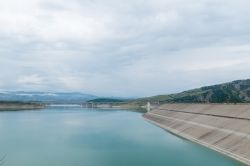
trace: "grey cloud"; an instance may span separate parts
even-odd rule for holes
[[[247,72],[250,61],[249,56],[250,49],[248,49],[250,40],[249,36],[250,28],[249,18],[250,12],[248,8],[250,2],[243,0],[236,1],[230,0],[193,0],[189,1],[183,0],[172,1],[168,0],[148,0],[144,1],[140,0],[126,1],[109,0],[105,1],[97,0],[93,1],[87,0],[60,1],[56,0],[49,1],[45,0],[24,0],[25,7],[18,6],[17,0],[11,0],[7,2],[0,2],[0,59],[1,71],[0,76],[1,80],[0,89],[12,89],[72,91],[82,91],[99,95],[143,96],[164,93],[170,93],[198,86],[249,77]],[[40,86],[32,86],[28,80],[31,75],[34,82],[39,82]]]

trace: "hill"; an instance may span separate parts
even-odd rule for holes
[[[154,104],[171,103],[249,103],[250,101],[250,79],[246,79],[248,80],[239,80],[231,82],[216,85],[208,86],[203,87],[186,91],[179,93],[167,95],[161,95],[150,97],[137,99],[130,102],[130,104],[134,104],[145,105],[148,101]]]

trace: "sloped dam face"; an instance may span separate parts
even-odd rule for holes
[[[111,109],[88,109],[68,107],[55,107],[46,109],[39,111],[23,111],[7,112],[9,111],[0,112],[0,159],[4,158],[0,163],[3,162],[3,166],[239,166],[242,164],[235,160],[181,138],[167,132],[156,126],[149,123],[143,118],[141,113],[131,111]]]
[[[230,104],[166,104],[160,106],[149,112],[144,115],[145,118],[152,123],[160,127],[165,129],[170,132],[187,139],[224,154],[242,162],[250,166],[250,105],[244,104],[236,104],[238,105]]]

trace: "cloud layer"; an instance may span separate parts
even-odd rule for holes
[[[125,1],[119,0],[73,0],[69,1],[63,0],[9,0],[0,2],[0,64],[1,68],[0,77],[0,88],[8,90],[77,91],[106,96],[146,96],[176,92],[190,88],[238,79],[250,78],[250,22],[250,12],[248,8],[250,4],[249,0],[187,0],[129,0]]]

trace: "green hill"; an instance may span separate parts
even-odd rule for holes
[[[161,95],[150,97],[137,99],[130,102],[133,104],[145,105],[148,101],[154,104],[171,103],[246,103],[250,102],[250,79],[246,80],[239,80],[227,83],[210,86],[203,87],[174,94],[166,95]]]

